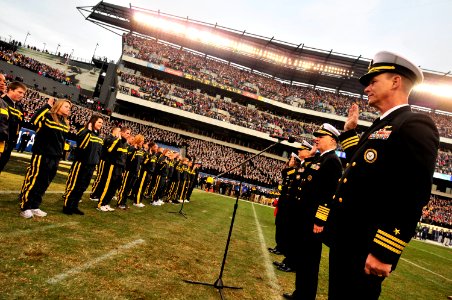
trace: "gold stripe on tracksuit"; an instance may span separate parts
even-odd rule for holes
[[[64,197],[64,206],[66,206],[68,198],[73,191],[77,181],[81,165],[81,162],[75,162],[74,165],[69,174],[66,184],[67,189],[63,197]]]
[[[139,188],[136,196],[137,203],[138,205],[141,201],[141,195],[143,186],[146,179],[147,173],[147,171],[144,171],[143,173],[142,180],[141,180]]]
[[[114,165],[110,165],[109,171],[108,172],[108,176],[105,185],[105,187],[101,196],[99,200],[98,207],[100,208],[104,198],[108,190],[108,188],[110,184],[111,179],[114,168]]]
[[[105,162],[104,160],[100,160],[99,165],[98,163],[98,168],[95,181],[93,182],[92,187],[92,191],[94,191],[99,183],[102,176],[103,171],[105,166]]]
[[[156,181],[154,186],[151,192],[152,198],[154,198],[154,197],[157,192],[161,178],[161,175],[157,175]]]
[[[121,186],[118,192],[118,203],[121,202],[126,185],[127,181],[130,171],[125,171],[122,176],[122,181]],[[124,196],[127,197],[127,195]]]
[[[35,159],[34,160],[31,164],[27,173],[22,191],[25,194],[20,194],[22,195],[21,200],[21,208],[23,208],[25,203],[28,202],[28,195],[30,191],[33,187],[39,174],[38,175],[42,157],[42,155],[36,155]]]

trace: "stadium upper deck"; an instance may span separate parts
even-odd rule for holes
[[[124,7],[99,1],[98,5],[86,7],[78,7],[79,11],[87,13],[86,19],[112,31],[133,32],[160,39],[212,56],[261,72],[281,81],[337,91],[342,93],[363,94],[363,89],[357,79],[366,72],[370,59],[359,56],[350,55],[308,47],[303,44],[296,45],[272,38],[268,38],[216,25],[132,6]],[[452,111],[452,99],[439,96],[426,92],[419,91],[411,93],[410,100],[411,104],[447,111]],[[452,75],[423,69],[426,84],[443,84],[452,85]]]

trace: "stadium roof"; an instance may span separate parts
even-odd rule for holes
[[[107,3],[101,1],[96,6],[78,7],[79,11],[87,13],[86,19],[117,34],[129,31],[163,40],[211,56],[217,57],[241,66],[267,74],[281,81],[355,94],[363,94],[363,88],[357,79],[366,72],[371,59],[341,53],[337,53],[332,50],[324,50],[308,47],[303,44],[296,45],[282,41],[224,27],[217,25],[175,16],[157,11],[149,10],[133,6],[125,7]],[[152,26],[136,20],[137,14],[145,15],[163,22],[181,26],[188,26],[196,32],[214,34],[222,39],[245,45],[238,49],[216,46],[211,43],[201,42],[199,38],[190,39],[176,30],[163,30],[157,26]],[[413,92],[410,98],[410,103],[431,108],[452,111],[452,99],[441,98],[426,92]],[[452,87],[452,74],[448,73],[441,73],[429,70],[424,70],[425,82],[446,84]]]

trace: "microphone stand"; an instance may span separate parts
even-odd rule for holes
[[[264,152],[270,149],[276,145],[281,143],[285,139],[281,137],[274,137],[278,139],[278,141],[272,144],[263,150],[240,163],[234,166],[228,170],[216,176],[218,178],[239,167],[242,166],[242,172],[239,186],[239,190],[237,194],[230,226],[228,235],[221,266],[219,276],[214,283],[210,283],[188,280],[183,280],[188,283],[210,286],[216,288],[219,292],[221,299],[224,300],[223,290],[224,288],[235,289],[243,289],[242,287],[228,286],[224,285],[222,279],[230,242],[236,213],[238,207],[238,203],[242,190],[242,184],[245,168],[245,163],[258,156]]]

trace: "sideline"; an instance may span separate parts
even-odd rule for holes
[[[236,197],[229,196],[220,194],[219,193],[211,192],[207,192],[199,188],[196,188],[196,190],[204,193],[211,194],[222,197],[231,199],[236,200]],[[249,201],[250,200],[239,199],[240,202],[251,203],[249,204],[259,205],[265,207],[274,208],[273,206],[265,205],[260,203]]]
[[[423,270],[433,274],[446,280],[450,282],[452,279],[450,279],[444,276],[434,272],[428,269],[414,263],[402,257],[402,258],[399,259],[402,260],[410,264]]]
[[[264,257],[264,261],[266,272],[272,292],[274,299],[281,299],[282,291],[282,287],[278,284],[278,280],[274,271],[274,268],[271,261],[269,253],[268,253],[264,238],[259,220],[258,219],[255,209],[254,204],[252,206],[253,211],[259,238],[260,243],[262,252]]]
[[[55,284],[63,280],[72,275],[80,273],[89,268],[90,268],[96,264],[108,259],[119,254],[125,250],[127,250],[145,242],[143,239],[138,239],[127,244],[120,246],[116,249],[109,252],[104,255],[94,259],[78,267],[73,268],[63,273],[57,275],[46,281],[50,284]]]

